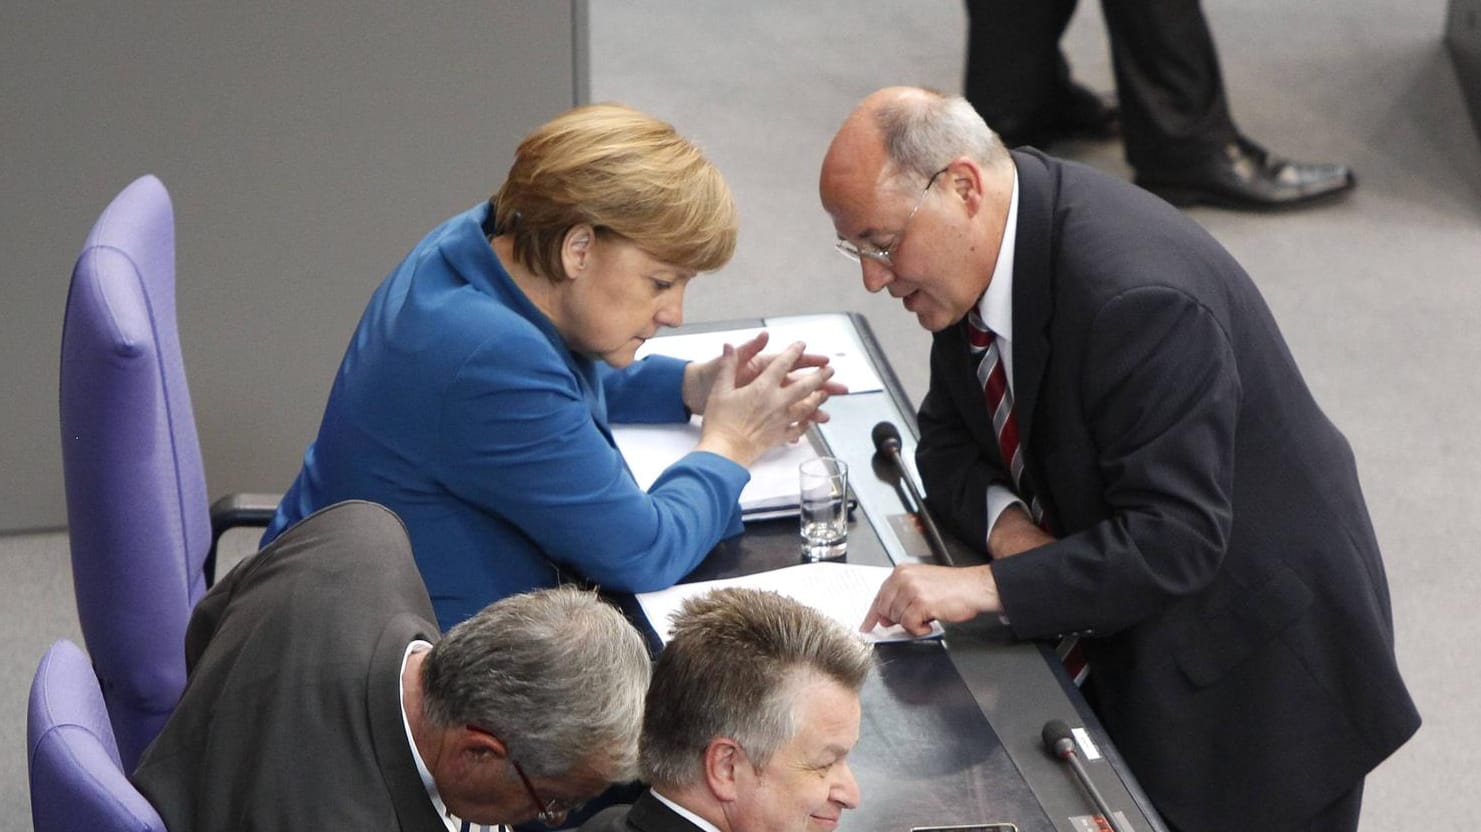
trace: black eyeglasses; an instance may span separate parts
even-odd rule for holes
[[[543,800],[536,790],[531,779],[516,760],[510,755],[509,760],[521,781],[536,810],[536,818],[541,824],[552,828],[563,822],[570,813],[577,811],[584,806],[584,801],[572,803],[564,803],[561,799]],[[493,733],[472,724],[465,726],[470,730],[497,739]]]
[[[521,780],[526,790],[537,810],[536,820],[548,827],[553,827],[564,821],[570,813],[579,809],[583,804],[565,805],[558,799],[554,799],[547,802],[542,800],[530,779],[516,760],[511,757],[510,761]]]
[[[910,224],[937,178],[950,168],[943,168],[932,175],[922,190],[918,199],[894,240],[888,247],[880,248],[867,244],[859,245],[840,237],[835,243],[835,248],[844,255],[857,262],[863,259],[870,259],[893,269],[892,256],[898,249]]]

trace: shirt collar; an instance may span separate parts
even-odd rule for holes
[[[419,752],[412,734],[410,723],[406,710],[404,694],[404,687],[400,687],[400,701],[403,726],[416,768],[422,783],[437,814],[453,832],[461,832],[461,821],[451,816],[445,803],[441,798],[434,779]],[[405,672],[407,663],[411,654],[432,648],[431,643],[418,639],[410,642],[404,652],[401,673],[397,675],[398,687]]]
[[[1010,202],[1002,239],[990,283],[977,305],[977,311],[988,328],[998,337],[1012,342],[1012,289],[1016,243],[1016,234],[1019,205],[1019,180],[1015,166]]]
[[[655,789],[650,788],[650,792],[656,799],[700,829],[706,832],[720,832],[719,828],[713,824],[664,796]]]

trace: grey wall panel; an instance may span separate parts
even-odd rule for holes
[[[501,180],[520,136],[584,96],[584,1],[369,4],[330,0],[312,3],[89,2],[12,4],[0,29],[0,183],[4,273],[0,280],[0,531],[63,525],[65,518],[57,427],[57,357],[67,280],[80,245],[97,214],[119,189],[144,172],[159,175],[174,196],[177,218],[180,334],[212,493],[285,489],[316,426],[330,380],[358,314],[373,287],[427,228],[486,197]]]

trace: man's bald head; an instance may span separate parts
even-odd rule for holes
[[[1004,145],[965,99],[918,87],[898,86],[879,89],[862,100],[843,122],[825,154],[820,177],[820,196],[831,214],[830,197],[861,187],[892,187],[898,179],[912,180],[930,176],[954,157],[965,156],[988,168],[1012,164]]]
[[[930,331],[938,331],[962,318],[985,290],[997,258],[1014,182],[1013,159],[993,132],[965,99],[915,87],[888,87],[868,95],[846,118],[826,152],[819,178],[819,197],[833,222],[840,249],[860,262],[863,285],[870,292],[888,291]]]

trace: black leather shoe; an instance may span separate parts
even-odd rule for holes
[[[1162,170],[1138,170],[1135,183],[1177,206],[1205,205],[1248,210],[1271,210],[1303,207],[1337,197],[1355,187],[1356,181],[1350,169],[1341,164],[1295,162],[1273,155],[1251,140],[1241,137],[1212,156],[1193,165]]]
[[[1084,86],[1072,82],[1060,92],[1056,105],[1047,111],[1028,116],[1002,116],[992,119],[991,124],[1009,148],[1029,145],[1044,149],[1059,141],[1074,139],[1105,140],[1119,137],[1119,107],[1113,102],[1109,102]]]

